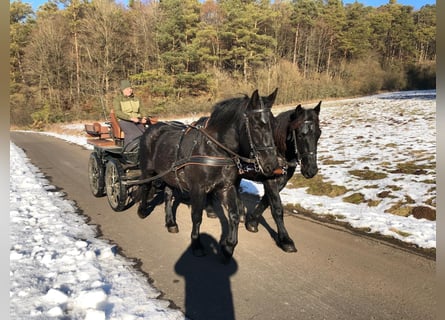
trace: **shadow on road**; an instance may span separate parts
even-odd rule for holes
[[[223,264],[218,242],[210,235],[203,233],[201,239],[206,251],[206,256],[198,258],[192,255],[190,247],[183,253],[175,265],[175,272],[183,277],[185,282],[185,316],[194,320],[235,320],[234,307],[230,281],[230,277],[236,273],[238,268],[237,262],[233,259],[229,264]]]

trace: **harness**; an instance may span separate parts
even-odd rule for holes
[[[271,150],[276,148],[274,142],[269,146],[256,147],[253,142],[248,114],[243,114],[250,150],[250,157],[244,157],[233,151],[221,143],[205,130],[207,125],[208,119],[204,125],[197,125],[194,123],[187,125],[176,122],[166,124],[176,127],[182,128],[182,134],[179,142],[176,146],[176,160],[170,168],[152,177],[146,179],[134,181],[124,181],[123,183],[127,185],[134,185],[147,183],[155,180],[171,172],[175,172],[175,177],[180,189],[182,189],[177,171],[186,166],[191,165],[220,166],[236,166],[240,175],[249,171],[255,170],[255,172],[260,172],[262,169],[259,159],[258,151]],[[193,140],[193,145],[190,149],[190,154],[183,159],[178,160],[180,147],[184,138],[192,129],[202,134],[209,140],[220,148],[232,156],[230,157],[219,157],[199,155],[192,155],[194,147],[197,143],[197,139]],[[262,99],[260,98],[261,109],[251,111],[248,113],[258,113],[271,112],[265,108]],[[271,125],[269,120],[269,130]]]

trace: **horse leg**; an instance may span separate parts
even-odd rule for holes
[[[248,231],[253,232],[258,232],[258,226],[260,217],[269,205],[269,201],[265,194],[252,212],[248,212],[245,218],[245,226]]]
[[[207,195],[207,198],[205,210],[208,218],[216,218],[218,217],[215,211],[215,208],[217,204],[217,200],[215,197],[214,193],[211,193]]]
[[[244,223],[246,220],[245,208],[243,203],[241,199],[240,193],[239,192],[239,188],[237,188],[237,204],[239,212],[239,221],[242,223]]]
[[[139,186],[139,198],[140,200],[138,210],[137,212],[139,217],[143,219],[144,218],[145,218],[150,214],[147,214],[148,208],[148,195],[149,191],[151,188],[151,183],[147,183]]]
[[[278,183],[272,180],[267,180],[269,181],[264,182],[265,191],[265,195],[268,199],[269,204],[270,202],[272,215],[277,226],[278,237],[277,242],[280,247],[286,252],[296,252],[297,250],[294,244],[294,242],[289,236],[284,224],[284,219],[283,215],[284,211],[279,193],[280,189]]]
[[[173,191],[170,187],[166,186],[165,189],[164,194],[165,200],[164,198],[165,204],[165,225],[167,228],[168,232],[173,233],[178,233],[179,231],[178,224],[177,226],[176,219],[176,210],[178,206],[176,203],[173,193]]]
[[[258,232],[258,227],[260,218],[269,205],[269,199],[266,192],[255,207],[253,211],[247,214],[246,219],[245,226],[248,231],[253,232]],[[294,170],[290,174],[290,175],[279,178],[273,179],[278,185],[278,192],[282,190],[286,184],[288,180],[292,177]]]
[[[237,204],[239,212],[239,221],[243,223],[246,221],[245,207],[241,199],[240,193],[240,189],[241,179],[242,178],[238,177],[236,182],[237,200]]]
[[[153,185],[152,181],[139,185],[139,196],[138,198],[140,199],[139,204],[138,210],[137,212],[139,217],[143,219],[150,215],[151,211],[152,213],[153,208],[149,208],[150,201],[152,201],[155,195],[156,191]],[[143,180],[154,176],[156,174],[153,172],[149,171],[149,172],[142,175],[141,175],[140,179]]]
[[[238,242],[238,237],[239,215],[239,208],[238,206],[239,202],[237,188],[233,186],[221,193],[221,198],[226,209],[228,213],[228,233],[225,239],[221,243],[221,249],[224,259],[224,263],[229,263],[233,255],[234,249]]]
[[[191,202],[191,214],[192,222],[191,243],[191,247],[193,255],[197,257],[201,257],[206,255],[204,248],[200,240],[200,226],[202,222],[202,217],[206,199],[206,195],[204,192],[197,190],[199,192],[190,192]]]

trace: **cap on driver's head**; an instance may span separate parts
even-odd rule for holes
[[[123,90],[127,88],[131,88],[131,85],[129,81],[127,80],[122,80],[120,83],[120,89]]]

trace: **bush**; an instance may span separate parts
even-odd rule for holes
[[[436,63],[424,63],[422,64],[417,64],[408,66],[406,74],[407,80],[407,84],[406,89],[411,90],[417,90],[436,89]]]
[[[384,72],[381,67],[379,63],[376,59],[370,57],[367,59],[354,62],[348,64],[345,68],[344,75],[348,89],[349,94],[354,95],[363,95],[372,94],[377,92],[382,89],[384,82]]]
[[[385,71],[382,88],[383,90],[392,91],[397,91],[402,90],[406,88],[406,75],[402,67],[392,67]]]
[[[22,126],[26,126],[32,123],[32,119],[30,115],[29,108],[27,108],[29,102],[27,99],[25,94],[19,93],[14,93],[9,96],[10,118],[10,123],[13,125]]]

